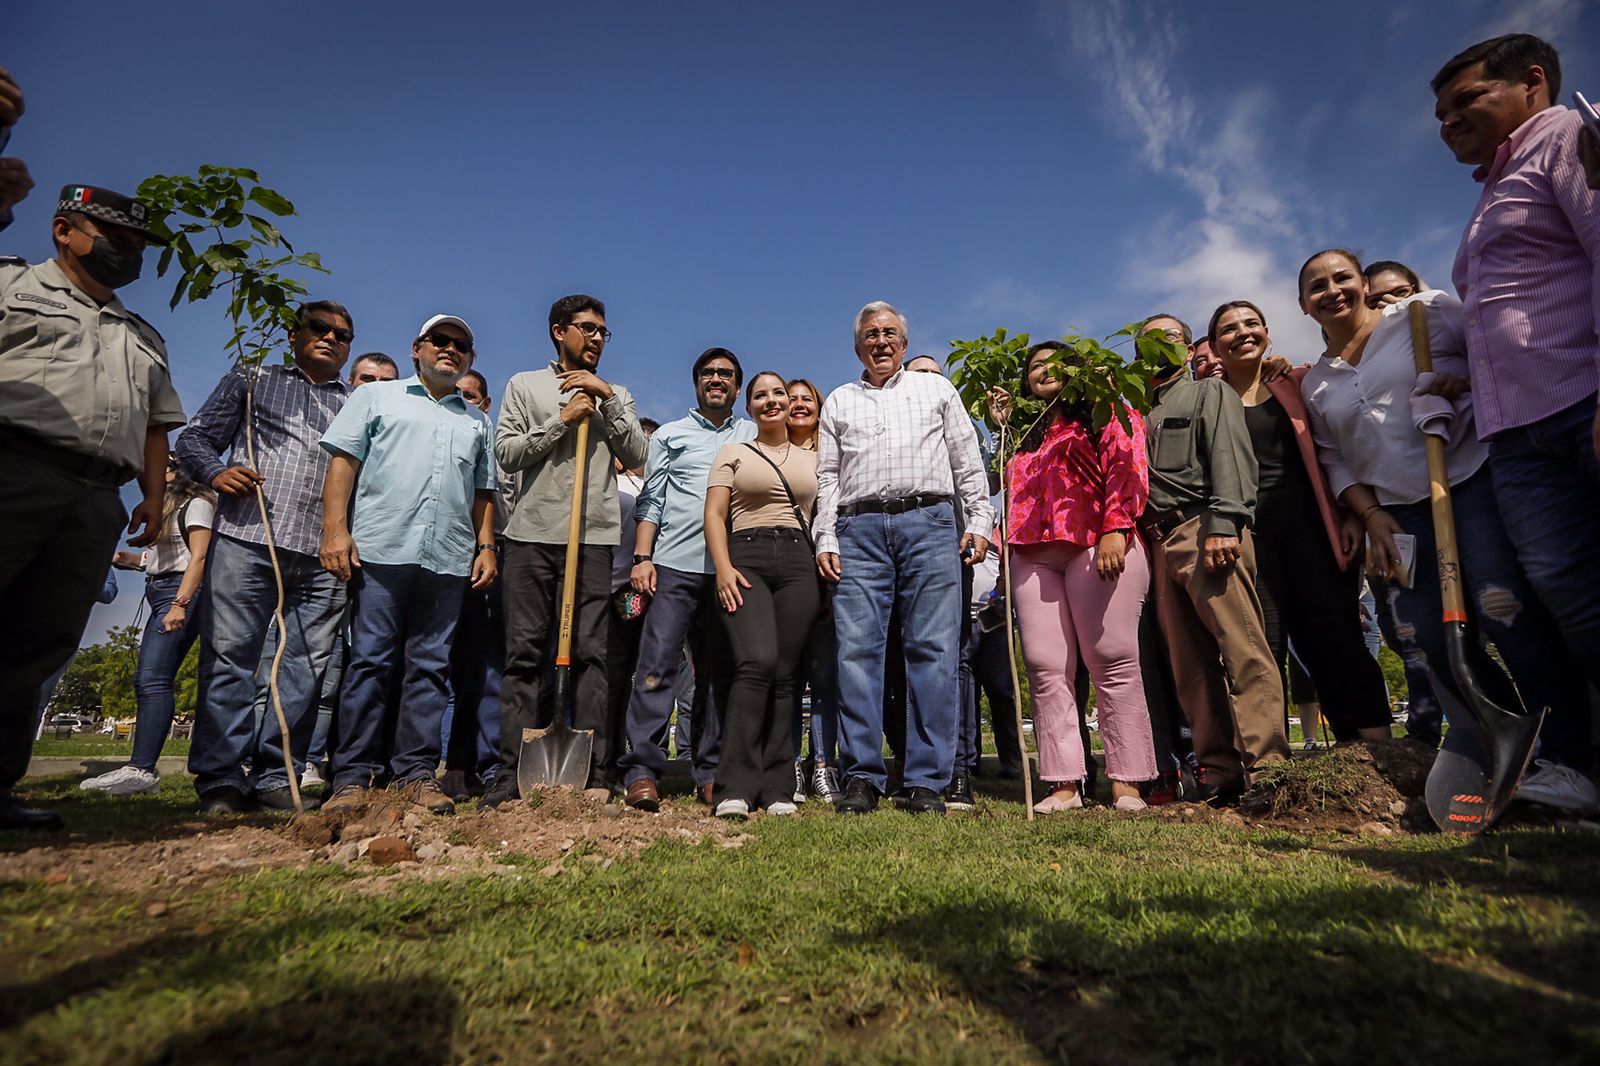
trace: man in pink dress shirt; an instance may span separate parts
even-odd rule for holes
[[[1452,276],[1463,303],[1478,432],[1490,445],[1490,463],[1496,497],[1529,579],[1595,685],[1600,686],[1600,424],[1596,398],[1600,376],[1600,197],[1587,186],[1575,143],[1582,124],[1576,112],[1553,103],[1560,93],[1560,62],[1554,47],[1532,35],[1512,34],[1480,43],[1449,60],[1432,81],[1443,141],[1484,187],[1458,249]],[[1600,792],[1589,778],[1592,756],[1587,715],[1554,713],[1544,726],[1538,767],[1518,793],[1526,798],[1578,810],[1600,808]],[[1485,613],[1521,611],[1521,604],[1510,602],[1479,602]]]

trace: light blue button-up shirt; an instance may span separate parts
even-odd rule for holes
[[[416,375],[400,381],[370,383],[355,390],[320,440],[329,453],[344,453],[362,462],[352,509],[351,533],[361,560],[393,565],[415,564],[438,574],[469,576],[476,546],[476,532],[471,512],[477,490],[493,491],[497,473],[493,458],[493,426],[488,417],[454,391],[436,402]]]
[[[725,445],[754,440],[757,426],[748,419],[730,416],[719,428],[694,409],[686,417],[662,425],[649,440],[644,486],[635,502],[636,521],[656,523],[658,530],[652,554],[655,564],[688,573],[711,573],[715,570],[704,542],[704,508],[710,469],[717,451]]]

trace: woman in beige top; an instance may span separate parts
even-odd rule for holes
[[[714,812],[721,817],[742,817],[762,806],[771,814],[794,814],[793,690],[820,598],[809,526],[816,499],[816,454],[790,442],[788,427],[790,398],[783,378],[769,371],[753,375],[746,388],[747,411],[759,427],[756,441],[722,447],[712,463],[705,506],[706,543],[716,570],[716,590],[734,659],[733,680],[726,704],[721,757],[713,793]]]

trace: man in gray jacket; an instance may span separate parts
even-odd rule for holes
[[[557,357],[547,368],[515,375],[506,388],[495,440],[495,456],[504,474],[518,478],[519,486],[505,531],[502,576],[505,597],[506,659],[501,689],[500,766],[480,805],[491,808],[518,797],[517,768],[523,729],[539,727],[538,711],[547,673],[546,653],[564,571],[576,456],[576,429],[582,418],[591,420],[587,447],[573,637],[574,728],[595,730],[590,784],[599,784],[614,760],[607,722],[607,620],[613,549],[621,540],[614,458],[630,470],[644,463],[646,440],[629,391],[600,379],[595,373],[611,332],[605,326],[605,305],[590,295],[562,297],[551,306],[548,326]]]
[[[1265,624],[1255,586],[1255,563],[1251,532],[1257,492],[1257,466],[1241,404],[1223,379],[1195,379],[1182,367],[1168,379],[1156,381],[1155,403],[1147,418],[1150,495],[1139,524],[1154,563],[1153,590],[1182,706],[1191,723],[1194,750],[1201,769],[1201,798],[1219,804],[1234,802],[1266,762],[1289,756],[1281,675],[1265,640]],[[1170,315],[1148,319],[1143,331],[1161,331],[1176,343],[1191,344],[1189,327]]]

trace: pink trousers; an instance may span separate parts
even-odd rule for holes
[[[1081,781],[1085,775],[1085,753],[1079,731],[1074,681],[1081,652],[1094,685],[1109,778],[1122,781],[1145,781],[1157,776],[1151,728],[1141,675],[1138,634],[1140,615],[1150,584],[1149,558],[1138,536],[1129,539],[1125,570],[1114,582],[1097,577],[1094,551],[1059,542],[1011,548],[1012,589],[1030,687],[1041,778],[1053,782]]]

